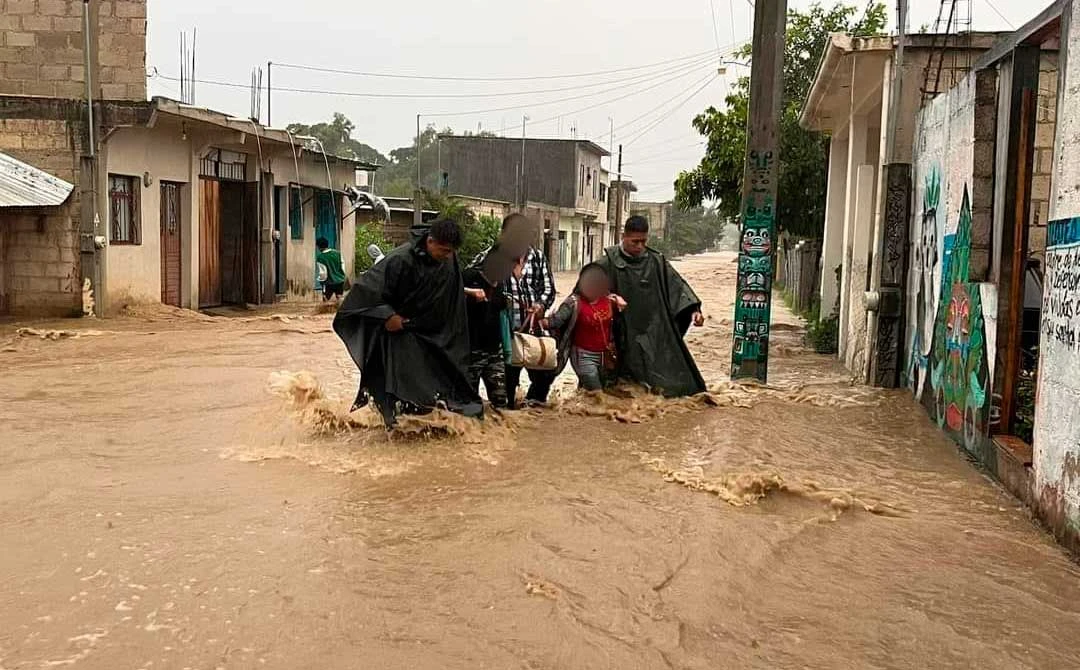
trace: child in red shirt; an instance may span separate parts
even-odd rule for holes
[[[610,280],[602,265],[591,263],[582,268],[575,291],[560,307],[548,322],[547,327],[559,334],[561,358],[568,358],[578,378],[581,388],[592,391],[601,390],[609,380],[606,373],[614,368],[615,352],[613,329],[615,311],[626,308],[626,302],[620,297],[610,292]]]

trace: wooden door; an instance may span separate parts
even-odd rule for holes
[[[199,284],[200,288],[199,303],[200,307],[216,306],[221,304],[222,294],[220,246],[221,234],[220,184],[217,180],[204,179],[200,181],[201,190],[200,227]]]
[[[177,307],[181,306],[181,285],[182,281],[181,262],[182,253],[181,234],[181,215],[180,184],[168,182],[161,182],[160,216],[161,298],[162,303]]]

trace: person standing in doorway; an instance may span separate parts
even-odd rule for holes
[[[325,238],[321,237],[315,242],[318,250],[316,260],[326,268],[326,277],[323,283],[323,299],[327,300],[340,298],[344,293],[344,288],[346,277],[340,252],[329,247],[329,241]]]

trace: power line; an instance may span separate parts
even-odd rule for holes
[[[719,35],[719,31],[716,16],[714,0],[709,0],[709,4],[712,20],[712,24],[717,50],[717,58],[722,59],[721,49]]]
[[[604,81],[557,88],[525,91],[508,91],[488,93],[449,93],[427,94],[401,93],[381,93],[302,88],[275,86],[273,91],[323,95],[337,95],[351,97],[409,99],[465,99],[511,97],[539,94],[565,92],[615,84],[637,83],[641,80],[647,80],[652,76],[666,72],[636,74],[622,79]],[[205,84],[224,87],[250,89],[252,85],[215,80],[192,80]],[[681,66],[699,66],[712,59],[710,54]],[[155,69],[153,76],[169,81],[179,81],[179,79],[162,74]]]
[[[688,91],[714,76],[714,73],[710,72],[703,78],[695,81],[685,88],[679,91],[669,98],[635,118],[621,125],[614,127],[613,131],[617,131],[632,125],[662,108],[684,94]],[[612,130],[608,132],[599,137],[604,137],[611,134]]]
[[[677,111],[707,87],[719,75],[714,75],[701,86],[680,102],[674,107],[651,124],[642,130],[627,142],[624,143],[624,146],[628,146],[646,134]]]
[[[676,156],[679,154],[685,154],[691,149],[704,146],[705,142],[702,141],[689,145],[672,148],[669,150],[653,154],[648,154],[648,157],[644,160],[627,163],[628,166],[634,166],[659,162],[666,160],[673,160],[672,156]],[[639,150],[638,153],[647,153]]]
[[[671,77],[641,89],[632,90],[628,93],[571,111],[562,113],[532,122],[535,124],[543,124],[557,119],[561,116],[569,116],[610,104],[632,96],[640,94],[685,77],[701,69],[703,65],[699,64],[694,67]],[[584,96],[579,96],[529,105],[521,105],[517,106],[457,113],[423,114],[426,117],[465,116],[492,112],[516,110],[528,107],[540,107],[585,97],[591,97],[613,91],[611,90],[598,91]],[[500,133],[515,129],[517,125],[503,127],[492,132]]]
[[[546,80],[590,77],[653,68],[681,61],[692,60],[708,54],[713,50],[709,49],[704,51],[675,58],[644,65],[582,73],[577,73],[557,75],[539,75],[508,77],[466,77],[380,73],[340,69],[325,67],[273,62],[274,67],[356,76],[416,80],[465,82],[496,82]],[[721,49],[717,38],[717,51]]]
[[[1015,30],[1014,24],[1006,17],[1002,13],[990,0],[986,0],[986,4],[1010,27],[1008,28]]]

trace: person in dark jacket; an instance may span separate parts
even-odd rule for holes
[[[477,390],[482,380],[492,407],[505,408],[508,404],[505,368],[506,364],[503,333],[503,321],[508,302],[501,283],[492,283],[485,275],[482,269],[475,265],[462,272],[467,300],[467,308],[471,354],[469,370],[472,384]]]
[[[647,246],[649,231],[648,221],[641,216],[632,216],[626,222],[621,244],[607,249],[597,262],[604,267],[611,279],[612,290],[626,300],[630,306],[616,317],[615,329],[619,378],[637,383],[669,397],[694,395],[706,389],[705,383],[683,338],[691,324],[700,327],[704,322],[700,300],[690,286],[661,253]]]
[[[399,414],[425,412],[440,406],[473,417],[482,417],[482,404],[468,373],[470,349],[464,286],[455,252],[462,240],[460,228],[453,220],[445,219],[412,228],[412,240],[391,251],[384,260],[359,276],[335,316],[334,329],[344,343],[362,375],[354,409],[365,406],[372,399],[389,429],[393,427]]]

